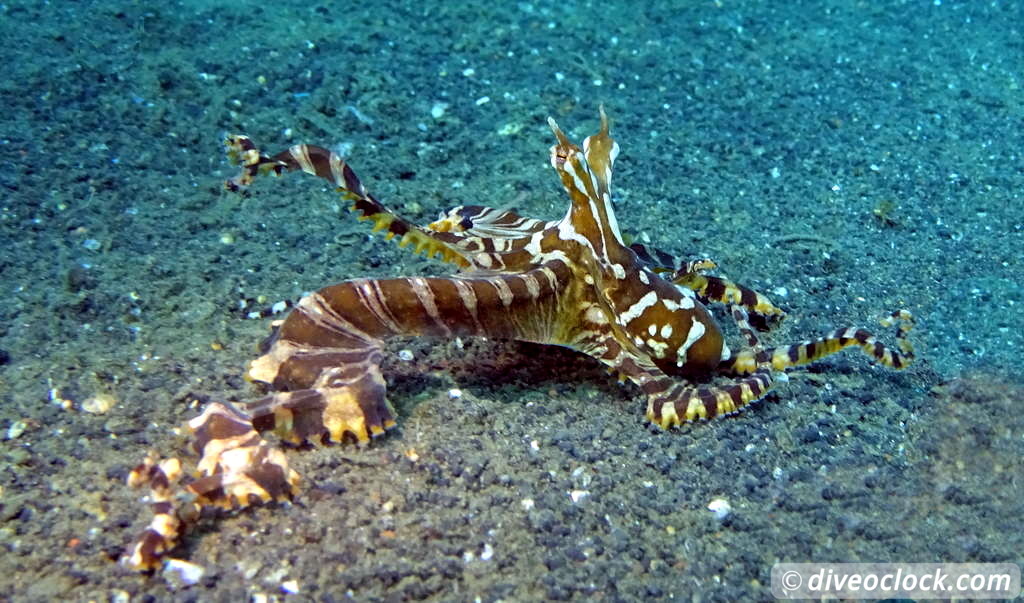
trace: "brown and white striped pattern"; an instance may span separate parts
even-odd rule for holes
[[[248,377],[280,391],[245,407],[259,432],[274,431],[281,439],[295,444],[352,441],[364,442],[394,426],[393,412],[386,399],[384,380],[380,372],[382,341],[395,334],[445,337],[470,336],[555,342],[553,316],[563,315],[560,292],[571,276],[565,263],[553,262],[529,272],[485,277],[358,279],[327,287],[302,299],[284,322],[277,326],[266,353],[251,364]]]
[[[763,397],[772,386],[771,372],[763,368],[751,375],[726,386],[718,387],[711,386],[699,387],[690,386],[682,382],[663,379],[652,380],[642,387],[648,396],[647,418],[653,423],[663,428],[669,428],[687,422],[712,419],[716,416],[734,414],[749,404]]]
[[[151,570],[157,568],[163,556],[176,545],[181,533],[181,523],[174,500],[176,484],[181,476],[181,465],[177,459],[168,459],[158,462],[153,457],[148,457],[131,471],[128,478],[129,487],[137,488],[148,486],[150,490],[149,498],[151,511],[153,516],[149,524],[125,553],[122,561],[130,567],[141,570]]]
[[[914,359],[913,348],[907,338],[914,325],[914,320],[910,311],[900,310],[892,313],[880,321],[884,327],[896,326],[895,337],[899,352],[883,344],[869,331],[862,328],[842,328],[825,337],[790,345],[763,349],[757,348],[744,350],[724,360],[720,368],[722,372],[742,375],[766,368],[776,371],[783,371],[790,368],[807,364],[839,352],[848,347],[860,347],[863,352],[882,365],[899,370],[908,367]]]
[[[288,500],[297,493],[299,477],[288,465],[284,452],[271,446],[255,431],[247,414],[240,410],[221,403],[215,403],[208,406],[201,415],[190,421],[188,427],[193,436],[193,448],[200,457],[196,467],[197,476],[184,485],[184,497],[178,491],[183,472],[179,460],[171,458],[158,462],[149,456],[129,474],[128,482],[131,487],[149,487],[153,517],[149,525],[127,551],[122,561],[127,566],[140,570],[153,570],[159,566],[165,554],[175,547],[184,530],[183,522],[187,519],[194,521],[205,507],[240,508],[259,503]]]
[[[663,428],[737,412],[766,394],[776,374],[856,345],[886,367],[903,368],[914,356],[906,337],[913,323],[909,312],[896,312],[887,319],[887,327],[896,324],[899,352],[885,346],[864,329],[839,329],[827,337],[788,346],[763,347],[755,330],[773,328],[785,314],[757,291],[705,273],[716,265],[707,258],[680,261],[658,250],[623,242],[612,204],[611,179],[618,148],[602,108],[600,130],[577,147],[552,119],[548,121],[557,141],[549,156],[570,201],[561,220],[545,221],[521,216],[515,212],[473,205],[456,207],[434,223],[421,227],[402,219],[374,198],[343,159],[322,147],[300,144],[271,157],[263,154],[245,135],[227,138],[228,156],[241,165],[241,173],[225,185],[238,192],[260,175],[300,171],[322,178],[338,189],[353,211],[399,245],[459,266],[457,276],[350,280],[324,288],[300,300],[284,320],[276,322],[262,353],[249,367],[248,378],[268,385],[266,397],[238,406],[215,402],[189,424],[198,461],[196,477],[179,486],[180,463],[148,459],[131,473],[130,483],[150,486],[153,520],[126,555],[126,564],[141,569],[154,569],[205,507],[235,509],[258,503],[287,500],[297,492],[299,478],[282,453],[261,437],[270,431],[289,444],[363,443],[396,425],[381,369],[384,339],[397,335],[515,339],[566,346],[586,353],[638,385],[648,400],[647,419]],[[704,304],[723,303],[730,311],[747,345],[731,353],[722,331]],[[694,385],[716,375],[731,379],[721,384]]]

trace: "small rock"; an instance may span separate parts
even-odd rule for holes
[[[708,504],[707,508],[712,511],[716,519],[723,520],[731,514],[731,505],[727,499],[723,498],[715,498]]]
[[[205,572],[205,567],[187,561],[176,559],[168,559],[164,564],[162,576],[174,590],[194,585],[202,578]]]
[[[18,420],[11,423],[7,430],[5,440],[12,440],[21,436],[27,428],[27,423],[22,420]]]
[[[112,395],[105,393],[100,393],[84,400],[81,404],[81,409],[86,412],[93,414],[104,414],[110,411],[116,403],[116,399]]]
[[[282,591],[288,594],[298,594],[300,591],[298,583],[296,579],[292,579],[282,583],[280,587]]]

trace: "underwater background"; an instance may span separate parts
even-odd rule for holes
[[[770,599],[770,567],[778,561],[1024,561],[1024,425],[1020,368],[1024,295],[1024,4],[1010,1],[374,2],[188,2],[6,2],[0,5],[0,195],[0,489],[0,597],[15,600],[396,600],[667,599],[725,601]],[[647,425],[640,390],[619,383],[588,358],[546,347],[502,342],[395,341],[413,357],[386,365],[400,427],[366,448],[346,446],[288,452],[306,482],[294,505],[256,508],[198,527],[174,555],[200,567],[196,581],[172,571],[139,576],[117,564],[122,549],[147,524],[150,513],[124,479],[147,452],[183,455],[184,439],[172,432],[208,401],[253,399],[258,390],[241,378],[270,320],[245,320],[238,303],[254,297],[272,304],[350,277],[446,273],[446,269],[370,235],[320,182],[298,177],[257,184],[248,196],[225,193],[224,133],[246,133],[271,153],[302,141],[342,151],[376,197],[421,224],[457,204],[486,204],[545,219],[561,217],[568,202],[547,160],[552,115],[575,141],[596,131],[602,103],[622,149],[614,180],[618,223],[631,236],[677,255],[715,258],[721,275],[766,293],[790,315],[768,341],[787,344],[908,308],[916,317],[917,362],[905,372],[888,371],[854,350],[795,371],[766,398],[739,415],[665,432]],[[715,514],[707,505],[723,498],[732,512]]]

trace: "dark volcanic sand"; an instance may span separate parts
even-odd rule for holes
[[[561,3],[264,3],[8,2],[0,7],[2,82],[0,272],[6,293],[0,317],[0,596],[22,600],[241,600],[293,590],[310,600],[672,598],[706,601],[765,600],[772,563],[788,561],[1022,561],[1022,387],[1020,378],[1022,279],[1024,10],[1018,2],[844,2],[755,2]],[[223,133],[244,131],[271,151],[302,141],[343,148],[368,187],[398,211],[419,222],[463,202],[509,207],[548,220],[562,215],[567,201],[547,163],[550,114],[577,140],[597,130],[597,105],[604,102],[622,150],[614,181],[621,228],[672,253],[715,258],[723,275],[765,292],[791,314],[770,342],[790,343],[906,307],[917,316],[918,363],[902,373],[876,367],[855,350],[795,372],[763,401],[736,417],[663,433],[645,424],[641,394],[574,353],[520,344],[395,341],[415,359],[388,365],[399,428],[367,448],[335,447],[289,453],[307,486],[294,505],[254,509],[198,527],[175,554],[206,569],[197,585],[132,573],[114,561],[149,517],[123,478],[148,450],[180,455],[183,443],[170,433],[207,400],[253,398],[258,392],[241,377],[269,321],[243,319],[234,311],[240,298],[290,299],[343,278],[446,271],[367,234],[320,183],[301,177],[259,183],[248,198],[224,193]],[[99,394],[117,402],[105,415],[83,412],[82,405]],[[706,508],[717,497],[729,500],[733,513],[720,521]]]

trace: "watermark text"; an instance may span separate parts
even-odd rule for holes
[[[931,599],[938,598],[1013,599],[1021,594],[1021,571],[1018,565],[1010,563],[779,563],[772,566],[771,579],[772,594],[778,599],[817,599],[823,596],[851,599],[879,599],[892,598]]]

